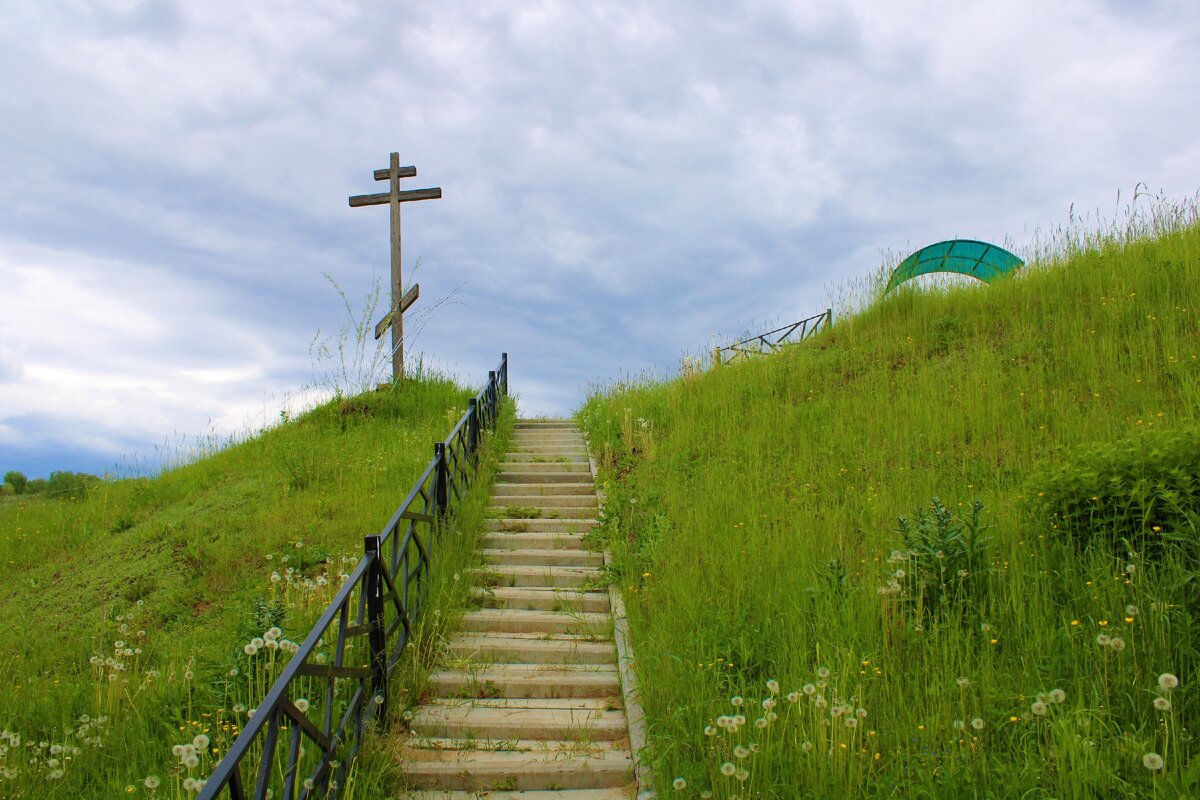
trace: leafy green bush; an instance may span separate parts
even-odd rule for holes
[[[1200,426],[1173,430],[1148,431],[1136,436],[1094,444],[1076,451],[1034,477],[1030,500],[1033,510],[1047,526],[1059,532],[1069,542],[1080,549],[1095,544],[1116,548],[1124,545],[1154,551],[1171,539],[1195,542],[1196,520],[1200,518]]]
[[[927,618],[982,618],[987,597],[989,568],[987,526],[980,522],[983,504],[975,500],[968,518],[957,517],[936,497],[932,497],[929,511],[918,507],[913,520],[900,516],[897,525],[906,549],[893,553],[889,561],[900,564],[893,576],[903,588],[903,600],[909,612],[920,622]]]

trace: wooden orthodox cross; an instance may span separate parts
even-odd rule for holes
[[[389,312],[375,327],[375,339],[379,339],[387,328],[391,327],[391,348],[394,380],[399,381],[404,377],[403,314],[419,297],[419,285],[414,284],[410,290],[403,294],[401,258],[401,225],[400,204],[404,202],[431,199],[440,199],[442,195],[440,187],[435,188],[399,191],[400,179],[416,176],[416,166],[400,166],[398,153],[392,152],[390,156],[389,168],[374,170],[374,180],[391,182],[389,192],[353,196],[349,196],[349,206],[354,207],[389,203],[391,214],[391,299]]]

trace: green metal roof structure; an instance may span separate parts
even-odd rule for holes
[[[955,239],[940,242],[924,247],[904,259],[891,275],[885,290],[885,294],[904,282],[920,275],[939,272],[947,272],[967,275],[985,282],[989,282],[1022,266],[1023,262],[1012,253],[998,246],[985,242],[966,239]]]

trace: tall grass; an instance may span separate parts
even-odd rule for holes
[[[10,798],[188,797],[225,751],[289,657],[361,555],[362,535],[377,532],[432,456],[433,446],[462,414],[473,392],[429,374],[395,389],[336,399],[253,439],[154,478],[102,482],[80,500],[17,498],[0,503],[0,564],[5,576],[0,600],[0,682],[10,688],[0,698],[0,796]]]
[[[693,363],[678,380],[624,383],[588,399],[579,416],[599,457],[608,494],[606,529],[629,605],[656,774],[673,797],[1170,797],[1200,795],[1197,594],[1200,568],[1183,549],[1151,553],[1132,542],[1078,549],[1033,508],[1042,467],[1065,462],[1072,449],[1153,430],[1188,431],[1200,426],[1200,240],[1195,203],[1135,206],[1130,221],[1087,234],[1066,228],[1041,243],[1024,274],[985,287],[908,290],[864,303],[825,333],[778,355],[698,370]]]

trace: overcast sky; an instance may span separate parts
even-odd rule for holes
[[[404,261],[409,274],[418,259],[424,327],[409,349],[476,386],[507,350],[513,385],[525,414],[571,413],[593,386],[631,375],[673,372],[685,353],[822,310],[834,285],[877,270],[883,252],[899,254],[954,235],[1022,245],[1076,208],[1110,210],[1140,182],[1177,197],[1200,189],[1200,3],[1179,2],[667,2],[139,2],[135,0],[0,0],[0,469],[93,471],[147,464],[194,439],[255,428],[322,385],[309,356],[316,331],[336,332],[348,316],[326,273],[358,304],[389,266],[387,207],[348,208],[347,195],[386,190],[371,179],[394,149],[419,171],[402,188],[442,187],[444,199],[404,205]]]

